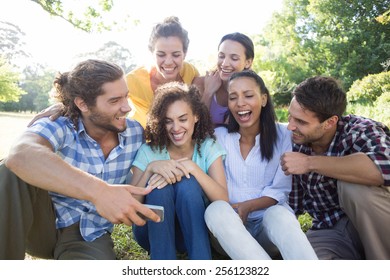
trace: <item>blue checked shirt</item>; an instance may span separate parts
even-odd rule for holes
[[[348,115],[341,118],[338,124],[337,131],[327,151],[323,156],[343,156],[359,152],[365,153],[377,166],[381,172],[385,182],[383,186],[390,186],[390,130],[384,125],[369,119],[352,115]],[[317,173],[312,172],[306,174],[293,176],[293,185],[289,200],[290,205],[298,215],[306,211],[313,217],[313,223],[312,228],[317,229],[333,227],[345,214],[340,207],[337,190],[337,180]],[[309,155],[313,154],[312,150],[309,146],[293,144],[293,151],[300,152]]]
[[[105,158],[99,144],[88,135],[81,120],[79,122],[77,132],[68,118],[61,117],[53,122],[46,118],[43,118],[35,122],[28,130],[42,136],[50,142],[54,150],[63,160],[72,165],[111,184],[124,184],[129,173],[131,165],[140,146],[144,143],[143,128],[138,122],[127,119],[127,129],[123,132],[118,134],[119,140],[119,145],[112,150],[106,159]],[[112,232],[113,224],[98,214],[94,205],[88,201],[76,199],[51,192],[52,201],[53,201],[56,213],[56,224],[57,228],[63,228],[79,222],[81,234],[86,241],[92,241],[101,236],[107,232]]]

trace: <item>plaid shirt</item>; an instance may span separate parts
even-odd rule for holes
[[[143,129],[138,122],[131,120],[127,120],[127,129],[123,132],[118,134],[119,141],[119,145],[112,150],[107,158],[105,158],[99,144],[88,135],[81,120],[79,122],[79,129],[76,131],[70,120],[64,117],[61,117],[53,122],[45,118],[38,120],[29,130],[47,139],[51,144],[55,152],[65,161],[70,164],[111,184],[124,184],[129,173],[131,165],[139,148],[144,142]],[[86,241],[92,241],[106,233],[112,231],[113,225],[107,220],[99,215],[94,205],[88,201],[76,199],[51,192],[51,196],[56,212],[56,224],[57,228],[67,227],[79,221],[81,234]]]
[[[390,186],[390,133],[389,128],[382,124],[369,119],[352,115],[348,115],[341,118],[338,124],[337,131],[327,151],[323,156],[343,156],[359,152],[362,152],[371,158],[381,172],[385,182],[384,186]],[[312,228],[317,229],[333,227],[345,214],[340,208],[337,190],[337,180],[314,172],[293,176],[293,184],[292,191],[289,198],[290,205],[298,215],[306,211],[313,217],[313,224]],[[310,147],[302,145],[293,144],[293,151],[300,152],[311,156],[313,153]]]

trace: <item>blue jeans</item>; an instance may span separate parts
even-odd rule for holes
[[[161,189],[155,189],[145,197],[145,203],[150,204],[159,205],[164,207],[164,221],[159,223],[148,221],[145,226],[133,226],[133,231],[134,237],[138,244],[150,253],[150,258],[154,260],[171,260],[177,258],[177,252],[183,253],[187,251],[189,260],[207,260],[211,259],[211,251],[207,227],[204,220],[204,216],[207,200],[200,185],[192,175],[189,179],[183,177],[181,181],[171,185],[168,185]]]

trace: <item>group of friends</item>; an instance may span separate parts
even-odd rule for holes
[[[0,259],[24,259],[26,253],[45,259],[116,259],[111,233],[115,224],[125,224],[132,227],[135,240],[148,252],[152,260],[173,259],[184,252],[190,260],[212,260],[212,249],[234,260],[255,259],[390,259],[390,224],[386,222],[390,217],[390,131],[384,124],[357,115],[344,115],[347,103],[346,95],[338,81],[331,77],[319,76],[308,78],[295,88],[289,108],[288,124],[278,123],[270,94],[262,78],[250,69],[255,55],[252,39],[240,32],[224,35],[218,46],[217,66],[201,78],[196,67],[185,61],[189,43],[188,34],[176,17],[170,17],[153,27],[148,46],[156,64],[150,67],[142,66],[125,75],[120,67],[110,62],[92,59],[82,61],[71,71],[59,74],[54,82],[58,103],[36,117],[11,148],[8,155],[0,164]],[[307,212],[312,218],[312,227],[304,234],[296,217]],[[164,206],[164,220],[144,204]]]

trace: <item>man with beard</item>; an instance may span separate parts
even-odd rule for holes
[[[385,125],[363,117],[352,115],[343,116],[347,102],[345,93],[333,78],[325,77],[314,77],[306,80],[297,86],[293,93],[293,97],[289,107],[289,120],[288,129],[292,130],[293,152],[286,152],[281,158],[282,168],[286,175],[293,174],[293,185],[289,203],[298,215],[308,211],[313,219],[313,226],[307,233],[308,238],[320,259],[390,259],[390,241],[388,237],[390,232],[390,164],[390,131]]]
[[[131,110],[128,103],[128,89],[121,68],[114,64],[98,60],[87,60],[78,64],[72,71],[59,74],[54,81],[56,96],[64,105],[65,115],[54,121],[44,118],[38,120],[22,134],[10,151],[9,156],[0,164],[0,259],[23,259],[26,251],[32,255],[43,258],[68,259],[115,259],[111,234],[114,223],[145,225],[145,221],[136,213],[140,213],[154,221],[159,221],[158,216],[138,201],[134,196],[147,194],[149,191],[125,184],[134,158],[138,149],[144,141],[143,130],[139,122],[128,120],[126,116]]]

